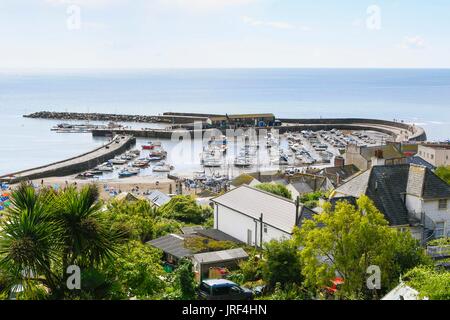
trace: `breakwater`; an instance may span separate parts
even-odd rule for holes
[[[113,158],[117,155],[121,154],[135,145],[136,141],[134,136],[116,135],[111,141],[104,145],[89,152],[65,160],[42,166],[5,175],[0,177],[0,181],[4,181],[10,183],[17,183],[22,181],[26,181],[46,178],[49,177],[58,177],[70,175],[94,168],[100,164]]]
[[[186,115],[174,113],[165,113],[161,115],[138,115],[116,114],[94,113],[59,112],[45,111],[41,111],[22,116],[26,118],[39,119],[46,119],[67,121],[70,120],[93,121],[118,122],[152,123],[159,122],[171,124],[183,124],[192,123],[196,121],[206,121],[207,117],[205,116],[192,114]]]
[[[400,142],[407,141],[424,141],[427,139],[425,130],[423,128],[402,123],[373,119],[281,119],[283,126],[272,127],[281,133],[290,132],[298,132],[304,130],[310,130],[314,131],[338,129],[341,130],[374,131],[381,132],[390,135],[394,141]],[[180,130],[165,129],[102,129],[92,130],[93,136],[111,136],[115,134],[123,134],[132,135],[136,137],[145,138],[171,139],[173,134],[179,132],[179,133],[186,132],[193,136],[194,132],[193,125],[184,125]],[[226,129],[218,129],[226,135]],[[271,127],[266,127],[262,129],[271,129]],[[203,129],[202,132],[203,133],[209,129]]]

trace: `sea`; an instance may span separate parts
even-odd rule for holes
[[[277,117],[326,118],[352,117],[375,118],[408,122],[425,127],[429,140],[442,141],[450,139],[450,69],[154,69],[150,70],[66,70],[49,71],[35,70],[0,70],[0,175],[26,169],[60,160],[86,152],[104,143],[104,139],[95,139],[89,134],[71,134],[55,133],[49,129],[62,121],[23,118],[23,115],[38,111],[53,111],[109,113],[155,115],[168,111],[179,112],[220,113],[274,113]],[[130,124],[141,128],[144,124]]]

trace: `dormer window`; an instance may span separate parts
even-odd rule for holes
[[[440,199],[439,202],[439,207],[438,205],[439,210],[446,210],[448,206],[448,200],[446,199]]]

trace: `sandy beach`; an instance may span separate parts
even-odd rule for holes
[[[75,175],[64,177],[51,177],[43,179],[43,186],[62,188],[67,185],[71,185],[76,184],[79,188],[87,184],[96,183],[99,187],[100,193],[100,197],[105,200],[109,199],[113,196],[109,193],[113,190],[118,193],[125,192],[130,192],[136,195],[143,195],[143,193],[153,190],[158,190],[167,194],[174,194],[176,191],[176,182],[167,178],[158,180],[152,177],[143,177],[137,176],[123,179],[101,180],[91,180],[93,179],[85,180],[75,179]],[[195,190],[188,190],[183,186],[183,194],[195,194]],[[40,185],[42,181],[33,180],[34,185]]]

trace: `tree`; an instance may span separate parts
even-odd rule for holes
[[[12,194],[12,206],[8,209],[6,217],[2,221],[0,227],[0,268],[9,278],[9,289],[19,284],[23,285],[26,297],[32,297],[31,292],[42,292],[43,287],[48,288],[50,297],[57,298],[64,298],[67,293],[66,282],[67,275],[66,271],[68,266],[75,264],[85,269],[97,267],[113,259],[118,253],[118,245],[123,242],[122,233],[111,227],[108,222],[101,218],[100,213],[101,204],[98,200],[98,192],[95,186],[85,186],[78,192],[73,186],[59,192],[48,189],[44,189],[38,192],[31,186],[22,183]]]
[[[278,282],[283,288],[288,284],[301,284],[303,279],[301,272],[301,266],[297,247],[292,240],[285,240],[281,241],[273,240],[265,244],[265,250],[264,254],[265,262],[263,265],[263,280],[273,289]]]
[[[142,200],[130,202],[124,201],[116,201],[114,200],[107,205],[108,210],[102,213],[102,216],[107,220],[111,222],[113,227],[121,230],[126,234],[128,239],[133,240],[138,240],[144,243],[148,241],[159,237],[169,233],[177,233],[183,225],[179,222],[172,219],[167,219],[156,214],[156,210],[152,208],[148,201]]]
[[[413,269],[406,273],[401,279],[409,286],[417,290],[421,299],[426,297],[431,300],[450,300],[450,271],[436,269],[432,267],[426,266],[421,266]]]
[[[195,298],[196,290],[195,274],[192,270],[193,266],[192,261],[185,259],[180,262],[178,267],[176,270],[176,286],[180,294],[180,298],[183,300],[191,300]]]
[[[104,265],[103,269],[108,279],[112,279],[118,282],[120,286],[113,296],[120,298],[125,298],[136,297],[139,299],[148,299],[164,289],[166,283],[162,280],[164,275],[164,270],[162,266],[162,255],[160,250],[151,247],[143,244],[138,241],[134,240],[122,246],[121,251],[123,254],[115,258],[114,263]]]
[[[292,195],[290,191],[283,185],[282,184],[266,183],[263,183],[256,185],[256,188],[273,194],[283,197],[287,199],[292,200]]]
[[[437,168],[435,172],[437,176],[438,176],[443,180],[449,184],[450,184],[450,166],[442,166],[438,168]]]
[[[344,201],[337,203],[334,210],[329,203],[324,205],[324,213],[314,216],[313,220],[306,221],[300,231],[297,227],[294,238],[298,245],[302,247],[301,253],[302,269],[307,286],[318,292],[324,287],[329,286],[337,274],[344,278],[344,284],[337,294],[341,298],[350,299],[375,298],[381,293],[367,288],[366,281],[369,276],[367,272],[369,266],[378,266],[381,271],[381,291],[385,292],[396,285],[401,274],[410,268],[420,264],[429,262],[419,244],[409,233],[404,233],[389,227],[387,222],[368,197],[364,196],[357,200],[356,207]]]
[[[192,196],[179,195],[174,197],[166,204],[159,208],[158,212],[162,217],[170,219],[174,219],[186,223],[197,224],[201,224],[205,222],[212,214],[211,208],[203,208],[199,205]]]

